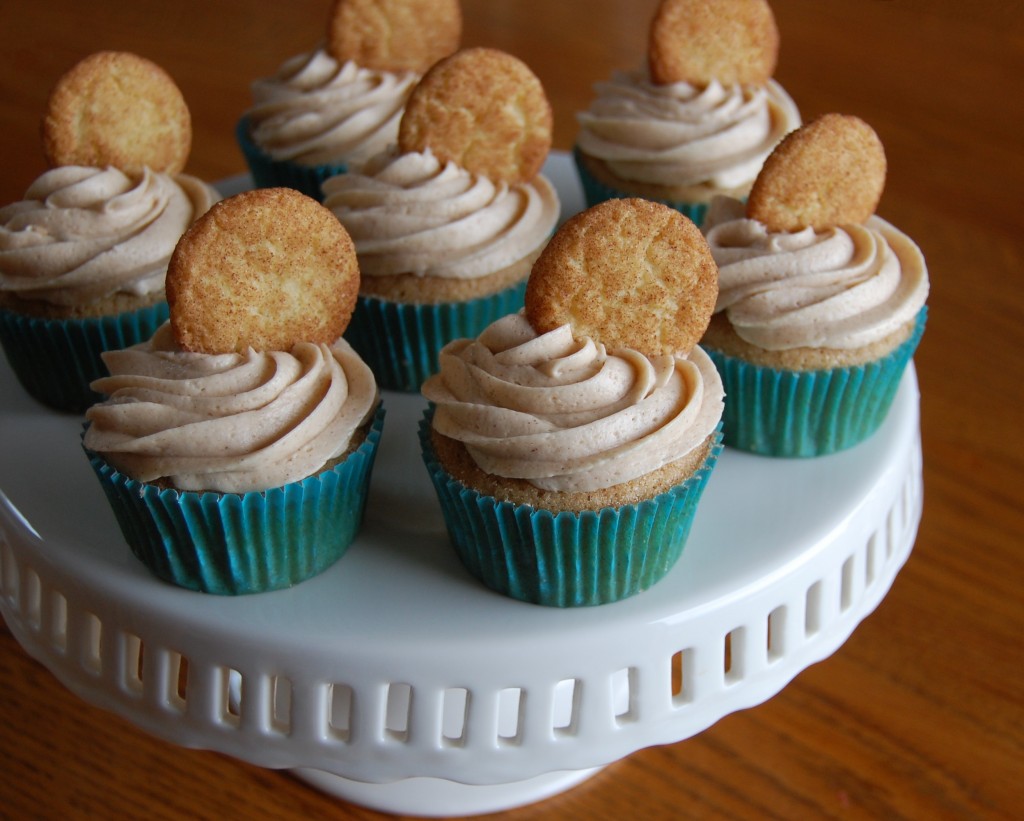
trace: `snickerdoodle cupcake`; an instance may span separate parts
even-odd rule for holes
[[[29,394],[51,408],[79,413],[99,398],[88,384],[105,373],[100,353],[143,341],[168,317],[163,280],[170,255],[183,232],[219,198],[214,188],[183,172],[191,147],[191,119],[181,92],[163,69],[146,59],[128,52],[97,52],[80,61],[58,80],[48,99],[42,125],[44,155],[50,168],[31,184],[22,200],[0,208],[0,339],[13,371]]]
[[[354,238],[362,274],[360,297],[349,333],[350,342],[370,362],[383,388],[417,392],[424,379],[437,370],[437,353],[451,339],[474,336],[492,321],[522,307],[529,269],[556,227],[560,211],[557,192],[541,171],[551,145],[552,112],[540,81],[520,59],[495,49],[479,48],[462,50],[432,67],[413,91],[402,120],[397,148],[379,155],[362,170],[334,177],[324,183],[325,202]]]
[[[724,418],[725,444],[770,456],[817,456],[852,447],[870,435],[884,421],[904,371],[923,333],[929,282],[924,256],[911,239],[874,213],[885,185],[886,161],[882,143],[869,125],[852,115],[826,114],[789,135],[766,161],[746,204],[734,199],[719,198],[712,205],[703,228],[720,271],[720,290],[715,314],[702,341],[722,373],[728,398]]]
[[[351,239],[329,211],[296,190],[282,188],[251,191],[220,202],[189,229],[177,245],[166,277],[171,317],[148,342],[104,355],[111,374],[92,386],[109,398],[89,409],[83,443],[132,552],[158,577],[179,586],[219,594],[254,593],[293,585],[326,569],[344,555],[360,526],[383,417],[374,375],[342,337],[356,298],[359,274]]]
[[[462,18],[459,0],[334,0],[328,19],[323,42],[308,52],[288,58],[272,75],[255,81],[251,87],[253,104],[237,124],[236,136],[257,186],[290,186],[320,200],[323,179],[356,168],[397,141],[399,123],[409,94],[424,72],[438,60],[457,50],[461,38]]]
[[[797,106],[773,78],[780,37],[772,10],[765,0],[662,0],[650,25],[647,66],[619,73],[595,87],[596,95],[588,111],[578,114],[580,129],[574,154],[589,205],[613,197],[644,197],[669,204],[700,224],[709,201],[716,195],[745,197],[765,158],[784,135],[801,124]]]
[[[526,601],[555,606],[599,605],[637,594],[663,578],[681,556],[702,492],[718,456],[723,394],[716,368],[696,343],[705,330],[716,299],[718,274],[703,237],[691,221],[665,205],[637,199],[607,201],[572,218],[560,229],[532,268],[524,310],[495,321],[476,338],[453,341],[442,351],[440,372],[426,381],[422,393],[432,403],[420,431],[424,457],[440,501],[452,542],[467,570],[493,590]]]

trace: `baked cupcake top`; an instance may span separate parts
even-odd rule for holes
[[[344,163],[356,168],[395,142],[405,102],[420,77],[433,63],[458,49],[462,26],[461,9],[457,0],[336,0],[329,16],[325,41],[313,50],[287,59],[273,75],[252,83],[253,106],[247,112],[252,140],[273,159],[309,165]]]
[[[720,289],[716,310],[725,314],[740,339],[767,351],[804,348],[856,349],[880,341],[912,322],[925,303],[930,283],[924,258],[914,241],[874,214],[885,184],[886,164],[882,143],[868,124],[851,115],[827,114],[791,133],[774,151],[755,182],[747,205],[729,197],[713,200],[703,227],[720,273]]]
[[[84,447],[103,456],[114,468],[141,482],[161,482],[178,489],[240,493],[280,486],[310,476],[347,451],[353,436],[377,406],[378,394],[372,373],[341,337],[351,314],[358,288],[358,269],[351,240],[332,214],[310,198],[290,189],[259,189],[219,202],[180,239],[167,274],[171,320],[146,343],[102,355],[111,375],[93,382],[93,389],[110,397],[88,410]]]
[[[144,58],[125,52],[98,52],[79,62],[59,79],[49,97],[42,123],[44,153],[52,167],[30,185],[23,200],[0,209],[0,293],[31,301],[89,313],[89,306],[116,294],[141,297],[162,294],[166,267],[175,243],[188,226],[218,199],[216,190],[195,178],[179,173],[186,163],[191,142],[191,125],[188,110],[177,87],[163,70]]]
[[[604,161],[612,172],[624,180],[675,187],[705,186],[721,190],[746,190],[774,145],[801,122],[797,107],[779,84],[772,80],[778,49],[778,31],[770,8],[764,0],[663,0],[651,21],[647,68],[615,73],[610,82],[595,84],[596,97],[588,111],[577,114],[581,129],[576,142],[583,154]]]
[[[608,488],[652,472],[701,448],[716,429],[722,412],[723,392],[717,370],[696,343],[708,321],[717,289],[716,269],[698,229],[678,212],[656,203],[636,199],[607,201],[568,220],[537,260],[528,284],[526,310],[496,321],[475,340],[455,340],[440,353],[440,371],[423,385],[423,395],[436,405],[433,421],[436,432],[462,443],[478,466],[489,474],[526,480],[540,489],[572,492]]]
[[[360,172],[348,172],[323,182],[324,202],[353,235],[364,277],[404,274],[454,279],[471,279],[490,274],[526,257],[549,237],[559,217],[559,200],[552,184],[539,172],[551,144],[551,109],[539,80],[524,63],[511,55],[492,49],[463,50],[437,63],[414,89],[402,120],[397,148],[374,157]]]

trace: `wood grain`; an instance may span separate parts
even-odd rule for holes
[[[1024,335],[1024,241],[1022,237],[1024,16],[1018,3],[905,0],[775,0],[782,41],[777,76],[798,102],[806,120],[828,110],[856,114],[871,123],[885,143],[890,173],[879,212],[918,240],[929,261],[932,289],[929,327],[916,360],[921,385],[926,508],[914,552],[886,599],[834,656],[806,671],[770,702],[726,718],[692,740],[638,752],[557,798],[501,816],[513,819],[828,818],[965,819],[1018,817],[1024,806],[1024,619],[1021,560],[1024,531],[1024,441],[1021,418]],[[330,0],[291,0],[287,3],[179,0],[5,2],[0,2],[0,202],[16,201],[43,167],[38,128],[46,93],[60,74],[81,56],[101,48],[130,48],[164,65],[179,83],[192,111],[196,134],[188,171],[213,181],[245,170],[231,131],[248,102],[248,83],[322,37]],[[218,754],[175,748],[74,697],[22,650],[3,627],[0,640],[0,818],[375,819],[384,815],[332,800],[283,774],[256,768]],[[575,133],[574,112],[588,105],[593,81],[642,62],[647,23],[656,0],[464,0],[465,44],[501,47],[524,59],[544,82],[555,111],[555,147],[569,149]]]

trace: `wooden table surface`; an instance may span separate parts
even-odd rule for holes
[[[511,820],[533,818],[1010,818],[1024,814],[1024,616],[1021,564],[1024,530],[1024,436],[1022,430],[1024,323],[1023,159],[1024,12],[1010,0],[828,0],[775,0],[782,41],[777,77],[797,101],[806,120],[829,110],[857,114],[875,126],[885,145],[890,171],[879,213],[917,239],[928,260],[932,284],[929,325],[916,359],[922,394],[925,508],[915,549],[885,600],[831,658],[808,669],[768,703],[727,717],[694,739],[632,754],[568,793],[503,815]],[[0,202],[15,201],[44,168],[37,125],[48,90],[63,71],[88,52],[108,48],[133,50],[164,65],[182,88],[194,116],[194,145],[188,171],[213,181],[245,170],[231,130],[248,101],[248,82],[318,41],[330,0],[293,0],[277,3],[235,0],[4,1],[0,3]],[[372,819],[385,816],[329,798],[281,773],[263,770],[213,752],[177,749],[70,695],[3,630],[0,639],[0,818]],[[575,133],[574,112],[588,105],[592,82],[642,61],[653,0],[465,0],[464,45],[493,45],[522,57],[543,80],[556,113],[555,149],[570,149]]]

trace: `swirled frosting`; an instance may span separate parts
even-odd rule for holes
[[[309,165],[344,161],[356,167],[395,142],[405,103],[419,77],[413,72],[394,73],[363,68],[350,61],[341,64],[321,48],[286,60],[274,75],[254,82],[251,87],[254,104],[247,113],[253,141],[273,158]]]
[[[553,185],[541,174],[526,184],[510,186],[470,172],[452,163],[442,163],[428,151],[380,155],[360,173],[348,173],[328,179],[323,186],[325,206],[332,210],[352,236],[359,258],[362,277],[404,273],[454,279],[470,279],[493,273],[525,257],[547,241],[558,220],[561,206]]]
[[[661,85],[652,83],[645,72],[615,72],[611,81],[595,85],[596,96],[588,111],[577,114],[581,129],[576,142],[583,153],[604,161],[612,172],[624,179],[642,183],[676,186],[709,185],[721,190],[742,188],[752,183],[767,156],[784,135],[801,124],[796,105],[777,82],[769,81],[765,86],[747,85],[724,86],[714,81],[703,88],[683,82]]]
[[[280,486],[307,477],[348,448],[353,433],[367,418],[377,404],[377,388],[370,370],[342,338],[331,345],[300,343],[289,352],[248,352],[213,355],[180,351],[174,343],[169,323],[164,323],[151,340],[124,350],[108,352],[102,355],[111,375],[95,381],[92,387],[110,398],[88,410],[84,447],[102,455],[115,469],[143,483],[165,478],[177,489],[242,493]]]
[[[436,405],[433,423],[437,432],[463,443],[477,464],[488,474],[525,479],[539,488],[560,491],[583,491],[606,488],[641,476],[682,457],[701,445],[715,429],[723,410],[723,388],[716,368],[698,346],[685,358],[668,355],[649,357],[632,350],[609,351],[589,338],[575,339],[568,325],[538,336],[520,312],[495,321],[475,340],[456,340],[440,354],[440,372],[425,382],[422,393]]]
[[[768,350],[785,350],[798,347],[857,348],[878,341],[912,321],[925,303],[930,288],[924,255],[910,238],[876,215],[863,224],[845,225],[818,232],[812,228],[790,233],[769,231],[763,224],[745,217],[743,203],[723,196],[712,201],[703,229],[719,269],[720,283],[716,312],[725,311],[737,334],[746,341]]]
[[[63,166],[44,172],[29,188],[23,200],[0,209],[0,289],[27,299],[42,300],[58,306],[84,305],[118,292],[141,296],[162,290],[167,264],[177,242],[189,225],[218,199],[216,191],[198,179],[184,174],[172,177],[145,169],[140,176],[130,176],[113,167]]]

